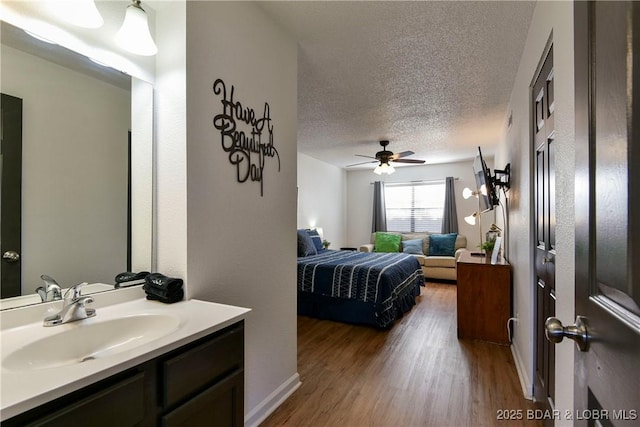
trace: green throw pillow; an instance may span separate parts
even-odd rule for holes
[[[450,233],[448,234],[433,234],[429,236],[429,256],[455,256],[455,245],[457,237],[457,233]]]
[[[401,235],[397,234],[388,233],[382,232],[376,232],[375,235],[374,248],[374,252],[399,252],[400,245],[401,239]]]

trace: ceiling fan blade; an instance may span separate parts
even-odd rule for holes
[[[350,167],[355,166],[367,164],[378,163],[378,160],[373,160],[375,161],[370,161],[364,162],[353,164],[348,165],[345,167]],[[364,157],[366,157],[365,155]]]
[[[376,157],[364,155],[355,154],[355,156],[369,158],[378,160],[376,158]]]
[[[393,162],[398,163],[407,163],[420,164],[424,164],[425,162],[425,160],[412,159],[394,159]]]
[[[402,151],[404,152],[397,153],[391,156],[392,161],[393,160],[409,156],[415,154],[413,151]]]

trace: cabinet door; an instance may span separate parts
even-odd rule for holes
[[[165,409],[169,409],[183,401],[215,381],[238,369],[243,369],[244,363],[244,330],[242,325],[237,325],[212,338],[208,339],[203,343],[170,358],[162,364],[164,390],[162,400],[162,405]]]
[[[133,426],[141,425],[145,415],[145,378],[144,373],[139,373],[128,379],[122,381],[101,391],[80,400],[36,421],[23,423],[19,421],[15,424],[9,422],[9,425],[59,427],[82,427],[90,425],[94,427]]]
[[[241,427],[244,423],[244,371],[240,370],[221,381],[210,387],[189,401],[162,417],[162,427],[199,427],[225,427],[230,426]]]

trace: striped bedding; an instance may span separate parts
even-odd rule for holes
[[[325,250],[316,255],[298,258],[297,268],[298,314],[351,323],[366,324],[382,328],[390,327],[394,321],[415,304],[415,298],[420,292],[420,285],[425,284],[422,270],[416,258],[410,255],[399,253],[368,253],[362,252]]]

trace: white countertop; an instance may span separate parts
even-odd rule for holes
[[[29,342],[33,336],[25,340],[25,334],[43,336],[52,335],[66,330],[106,319],[135,314],[162,314],[180,317],[180,326],[175,330],[150,342],[120,353],[75,364],[50,368],[19,371],[8,370],[3,366],[1,371],[0,406],[0,420],[4,420],[144,362],[224,328],[244,318],[250,309],[196,300],[192,300],[169,304],[139,298],[134,300],[99,308],[95,317],[48,328],[43,327],[41,318],[36,322],[2,329],[2,361],[9,354]]]

